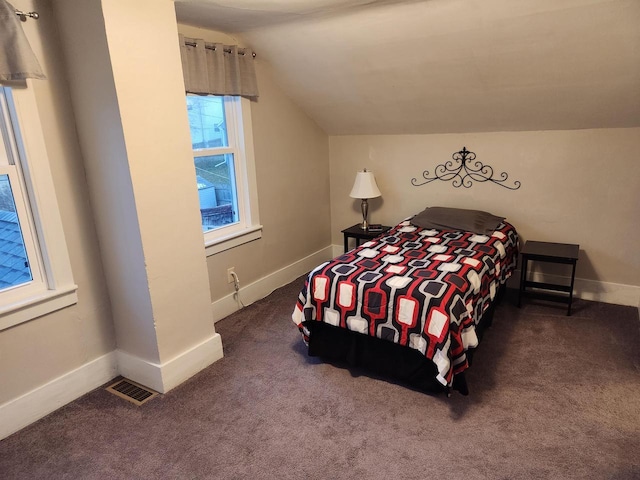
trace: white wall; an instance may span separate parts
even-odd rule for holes
[[[631,305],[637,305],[640,282],[640,251],[637,244],[640,231],[640,192],[638,185],[640,166],[636,145],[640,128],[615,129],[427,135],[331,136],[330,143],[332,206],[332,240],[334,244],[342,244],[340,230],[359,221],[359,202],[348,197],[356,172],[366,167],[374,171],[383,198],[370,200],[370,221],[392,225],[428,206],[438,205],[485,210],[504,216],[516,227],[523,240],[535,240],[574,243],[580,244],[581,251],[577,269],[577,278],[610,284],[607,288],[631,286]],[[490,183],[475,184],[470,188],[454,188],[450,183],[437,181],[420,187],[413,186],[410,182],[413,177],[420,177],[424,170],[434,171],[436,166],[449,160],[454,152],[461,150],[463,146],[476,153],[478,160],[493,167],[497,175],[506,170],[510,180],[522,181],[520,190],[510,191]]]

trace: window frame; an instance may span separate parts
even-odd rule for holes
[[[16,206],[23,204],[26,209],[27,223],[21,223],[24,242],[34,248],[37,259],[37,275],[30,257],[34,281],[0,292],[0,331],[77,303],[77,286],[74,282],[48,158],[43,132],[33,88],[28,86],[28,79],[26,84],[10,85],[0,85],[0,100],[10,128],[11,141],[16,170],[14,176],[18,181],[19,193],[13,189]]]
[[[234,170],[238,209],[238,221],[203,233],[206,255],[210,256],[215,254],[261,238],[262,234],[262,225],[260,225],[252,130],[250,100],[237,96],[224,96],[225,120],[227,131],[227,140],[228,146],[202,149],[192,149],[193,158],[226,154],[233,154],[234,160]]]

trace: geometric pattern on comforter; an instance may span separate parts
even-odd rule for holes
[[[419,351],[435,364],[438,371],[437,380],[444,385],[452,386],[454,375],[468,368],[466,351],[477,346],[476,326],[493,300],[499,287],[506,282],[516,267],[518,240],[517,231],[504,221],[492,235],[481,235],[470,232],[423,229],[404,221],[385,234],[317,267],[310,273],[298,298],[292,317],[307,342],[309,333],[303,322],[319,321],[396,343]]]

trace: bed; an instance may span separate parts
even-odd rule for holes
[[[478,345],[484,331],[491,321],[493,309],[517,264],[518,236],[515,228],[504,219],[486,212],[440,207],[431,207],[403,221],[384,234],[330,261],[323,263],[310,272],[299,295],[292,317],[302,334],[310,355],[362,368],[371,373],[394,379],[423,391],[434,392],[457,390],[464,394],[469,393],[464,374],[469,367],[473,351]]]

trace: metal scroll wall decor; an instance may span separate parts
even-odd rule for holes
[[[434,175],[430,176],[429,170],[425,170],[422,175],[422,180],[415,178],[410,179],[413,186],[420,186],[437,180],[448,181],[452,181],[452,185],[457,188],[463,186],[470,189],[474,182],[491,182],[510,190],[515,190],[519,189],[521,185],[521,181],[514,181],[512,186],[505,183],[508,179],[508,174],[505,172],[500,173],[499,177],[494,178],[494,171],[492,167],[484,164],[476,159],[476,154],[463,147],[461,151],[454,153],[451,160],[439,165],[435,168]]]

